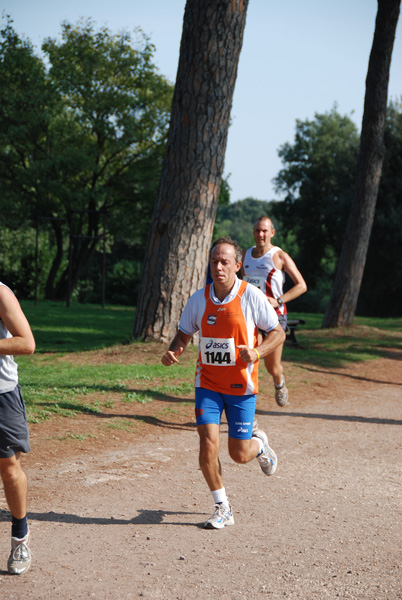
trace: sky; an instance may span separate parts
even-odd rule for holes
[[[250,197],[260,200],[278,199],[272,180],[283,166],[277,152],[282,144],[294,141],[296,120],[314,119],[315,114],[329,113],[335,104],[342,115],[349,115],[360,130],[364,103],[365,81],[375,25],[378,0],[287,0],[280,2],[269,0],[249,0],[246,25],[232,108],[232,124],[229,130],[224,176],[229,176],[232,202]],[[107,26],[113,34],[139,27],[148,35],[156,48],[154,61],[161,73],[174,83],[177,70],[185,0],[67,0],[0,0],[1,13],[12,16],[14,29],[33,43],[38,52],[44,39],[60,37],[62,21],[77,23],[80,18],[92,18],[97,27]],[[400,16],[395,41],[391,68],[388,99],[402,98],[402,25]]]

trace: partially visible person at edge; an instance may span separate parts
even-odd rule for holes
[[[231,458],[237,463],[244,464],[256,458],[265,475],[273,475],[277,466],[277,456],[269,446],[267,434],[258,428],[254,420],[258,386],[258,361],[283,343],[286,335],[278,322],[277,315],[262,293],[256,288],[239,279],[236,274],[241,268],[242,250],[229,236],[214,241],[209,254],[212,283],[194,293],[187,302],[179,322],[178,331],[161,361],[166,366],[177,364],[181,355],[195,333],[199,331],[199,351],[195,379],[195,414],[200,443],[199,464],[215,504],[214,514],[204,523],[204,528],[217,529],[234,524],[233,514],[223,483],[221,466],[219,458],[219,442],[221,418],[224,409],[228,426],[228,447]],[[261,344],[257,345],[259,328],[267,333]]]
[[[11,515],[12,524],[11,529],[11,551],[8,561],[8,573],[18,575],[25,573],[29,569],[31,562],[31,553],[29,547],[29,531],[27,521],[27,478],[21,466],[21,453],[28,453],[30,449],[28,429],[25,406],[18,383],[18,374],[17,365],[13,357],[14,355],[33,354],[35,347],[35,341],[29,324],[14,293],[5,285],[0,282],[0,471],[6,499]]]
[[[255,222],[253,232],[256,245],[244,251],[242,269],[243,279],[262,290],[278,315],[279,322],[285,332],[287,327],[287,308],[286,303],[298,297],[307,291],[307,286],[295,263],[289,255],[280,248],[273,245],[271,241],[275,234],[274,224],[269,217],[262,216]],[[285,406],[288,402],[288,390],[286,386],[281,359],[282,359],[283,343],[271,353],[265,356],[264,360],[267,371],[272,376],[275,388],[275,398],[278,405]],[[283,288],[285,280],[285,273],[289,275],[294,284],[290,289],[283,293]]]

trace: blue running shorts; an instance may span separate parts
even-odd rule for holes
[[[229,437],[236,439],[251,439],[252,435],[252,429],[257,399],[256,394],[248,395],[236,395],[224,394],[203,388],[196,387],[195,390],[195,411],[197,426],[212,423],[220,425],[222,413],[224,409],[229,429]]]
[[[18,384],[15,389],[7,393],[0,394],[0,458],[9,458],[13,456],[18,452],[28,453],[30,451],[29,438],[29,434],[27,422],[25,405],[21,393],[20,387]]]

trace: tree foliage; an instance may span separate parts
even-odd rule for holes
[[[213,237],[216,238],[229,235],[238,242],[239,245],[244,249],[254,245],[253,230],[254,222],[261,216],[265,215],[269,216],[272,212],[272,203],[251,198],[247,198],[240,201],[227,205],[218,207]]]
[[[112,36],[105,28],[97,32],[91,22],[82,22],[76,26],[63,24],[61,41],[46,40],[46,61],[36,56],[30,42],[18,37],[9,20],[0,33],[0,207],[4,218],[0,232],[0,260],[3,278],[23,297],[32,297],[35,284],[36,216],[51,216],[65,221],[40,221],[38,243],[40,263],[39,284],[49,298],[65,298],[70,217],[73,234],[80,235],[104,234],[102,209],[107,208],[107,301],[135,304],[141,281],[141,270],[162,168],[172,88],[152,65],[153,46],[139,29],[133,37],[127,34]],[[309,285],[309,292],[291,303],[291,310],[323,311],[330,295],[354,188],[359,150],[359,132],[351,117],[339,115],[336,105],[329,112],[315,115],[314,119],[296,122],[295,139],[279,148],[283,166],[276,179],[277,190],[284,199],[267,202],[250,198],[230,204],[230,176],[222,179],[213,237],[230,234],[245,248],[253,245],[252,227],[256,219],[263,214],[273,217],[276,228],[275,242],[292,255]],[[401,238],[402,206],[402,103],[401,99],[389,103],[384,131],[385,156],[374,221],[357,309],[358,314],[382,316],[402,315]],[[102,255],[99,241],[73,238],[74,271],[79,277],[74,296],[82,301],[99,302],[102,285]],[[186,223],[191,226],[197,204],[192,201]],[[206,259],[203,252],[197,251],[197,260]],[[204,152],[197,165],[205,166]],[[202,150],[203,135],[196,147]],[[189,264],[193,260],[187,252],[186,259]]]
[[[335,107],[328,113],[316,114],[314,120],[297,121],[294,144],[285,143],[278,152],[285,166],[275,179],[277,192],[284,194],[284,201],[275,207],[274,212],[282,221],[286,231],[292,230],[299,246],[298,265],[312,289],[316,287],[325,268],[332,269],[334,256],[338,255],[352,197],[358,157],[359,134],[356,126],[349,116],[341,116]]]
[[[277,189],[285,196],[283,201],[270,203],[270,214],[274,216],[278,231],[275,239],[295,260],[309,286],[309,292],[292,303],[292,309],[311,311],[324,311],[333,285],[337,261],[339,256],[354,188],[359,150],[359,137],[357,128],[349,116],[341,116],[335,107],[328,113],[315,115],[315,120],[297,121],[294,142],[283,145],[279,151],[284,167],[276,178]],[[384,137],[385,151],[382,176],[373,227],[358,306],[358,314],[381,316],[402,314],[402,302],[401,255],[394,250],[401,246],[402,205],[400,201],[402,164],[402,101],[394,101],[388,105]],[[245,203],[243,221],[247,220],[248,207]],[[219,210],[217,220],[217,228],[224,213]],[[227,231],[236,225],[226,222]],[[387,303],[382,302],[385,294]]]
[[[46,154],[46,138],[55,109],[56,97],[48,84],[44,65],[34,54],[30,41],[20,40],[9,21],[0,34],[0,175],[2,212],[7,213],[9,226],[18,225],[34,215],[38,196],[46,198],[49,185],[43,173]]]
[[[87,267],[99,244],[99,237],[106,235],[105,222],[108,229],[110,244],[121,226],[126,229],[126,240],[131,239],[131,246],[144,244],[144,229],[150,221],[166,136],[172,95],[172,86],[157,71],[152,61],[154,48],[139,28],[135,33],[135,39],[128,33],[113,35],[104,27],[97,32],[90,20],[74,25],[63,22],[61,40],[49,39],[42,44],[45,62],[35,56],[31,44],[19,39],[9,22],[1,32],[1,84],[0,98],[1,110],[0,133],[2,144],[0,159],[0,185],[4,204],[11,207],[10,223],[30,220],[34,226],[36,217],[54,218],[40,223],[47,230],[54,249],[52,265],[47,276],[46,297],[65,297],[67,281],[66,250],[71,232],[71,268],[74,286]],[[133,225],[129,234],[127,230],[128,220]]]

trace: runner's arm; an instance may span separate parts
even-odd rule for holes
[[[5,286],[0,286],[0,317],[7,329],[11,333],[12,337],[6,338],[0,340],[0,354],[7,355],[16,355],[33,354],[35,350],[35,341],[29,324],[14,293]]]
[[[185,333],[179,329],[171,343],[168,350],[166,351],[161,360],[162,364],[166,366],[171,366],[171,365],[179,362],[178,359],[183,352],[193,336]]]
[[[276,266],[285,272],[293,281],[294,285],[281,296],[284,303],[286,303],[298,297],[307,291],[307,285],[302,275],[290,255],[283,251],[281,251],[278,256],[281,264]],[[276,308],[278,304],[276,300],[270,299],[271,304]],[[276,255],[274,255],[274,264],[275,262]]]
[[[261,343],[254,349],[244,345],[237,346],[240,350],[240,358],[246,363],[253,363],[269,354],[279,346],[285,342],[286,335],[282,327],[278,324],[275,328],[269,331]]]

